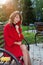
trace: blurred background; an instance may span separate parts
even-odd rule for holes
[[[43,0],[0,0],[0,21],[3,22],[7,21],[9,17],[9,16],[13,11],[18,10],[23,14],[23,24],[28,25],[30,24],[28,23],[33,23],[37,21],[38,22],[39,21],[43,21]]]

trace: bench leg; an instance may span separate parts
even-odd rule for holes
[[[35,44],[37,47],[37,41],[36,40],[37,32],[35,35]]]

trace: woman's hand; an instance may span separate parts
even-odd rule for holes
[[[14,44],[22,45],[20,44],[22,44],[21,40],[20,42],[14,42]]]
[[[16,27],[16,30],[19,34],[19,26],[18,25],[14,26]]]

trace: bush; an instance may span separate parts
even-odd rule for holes
[[[33,44],[35,42],[35,38],[33,37],[35,37],[35,33],[23,32],[23,34],[25,38],[28,42],[29,44]],[[25,43],[25,41],[22,42]]]

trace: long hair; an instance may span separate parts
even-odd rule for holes
[[[15,11],[12,13],[11,14],[9,18],[9,22],[12,24],[14,21],[14,19],[16,16],[18,14],[20,18],[20,20],[21,24],[23,19],[21,13],[19,11]]]

